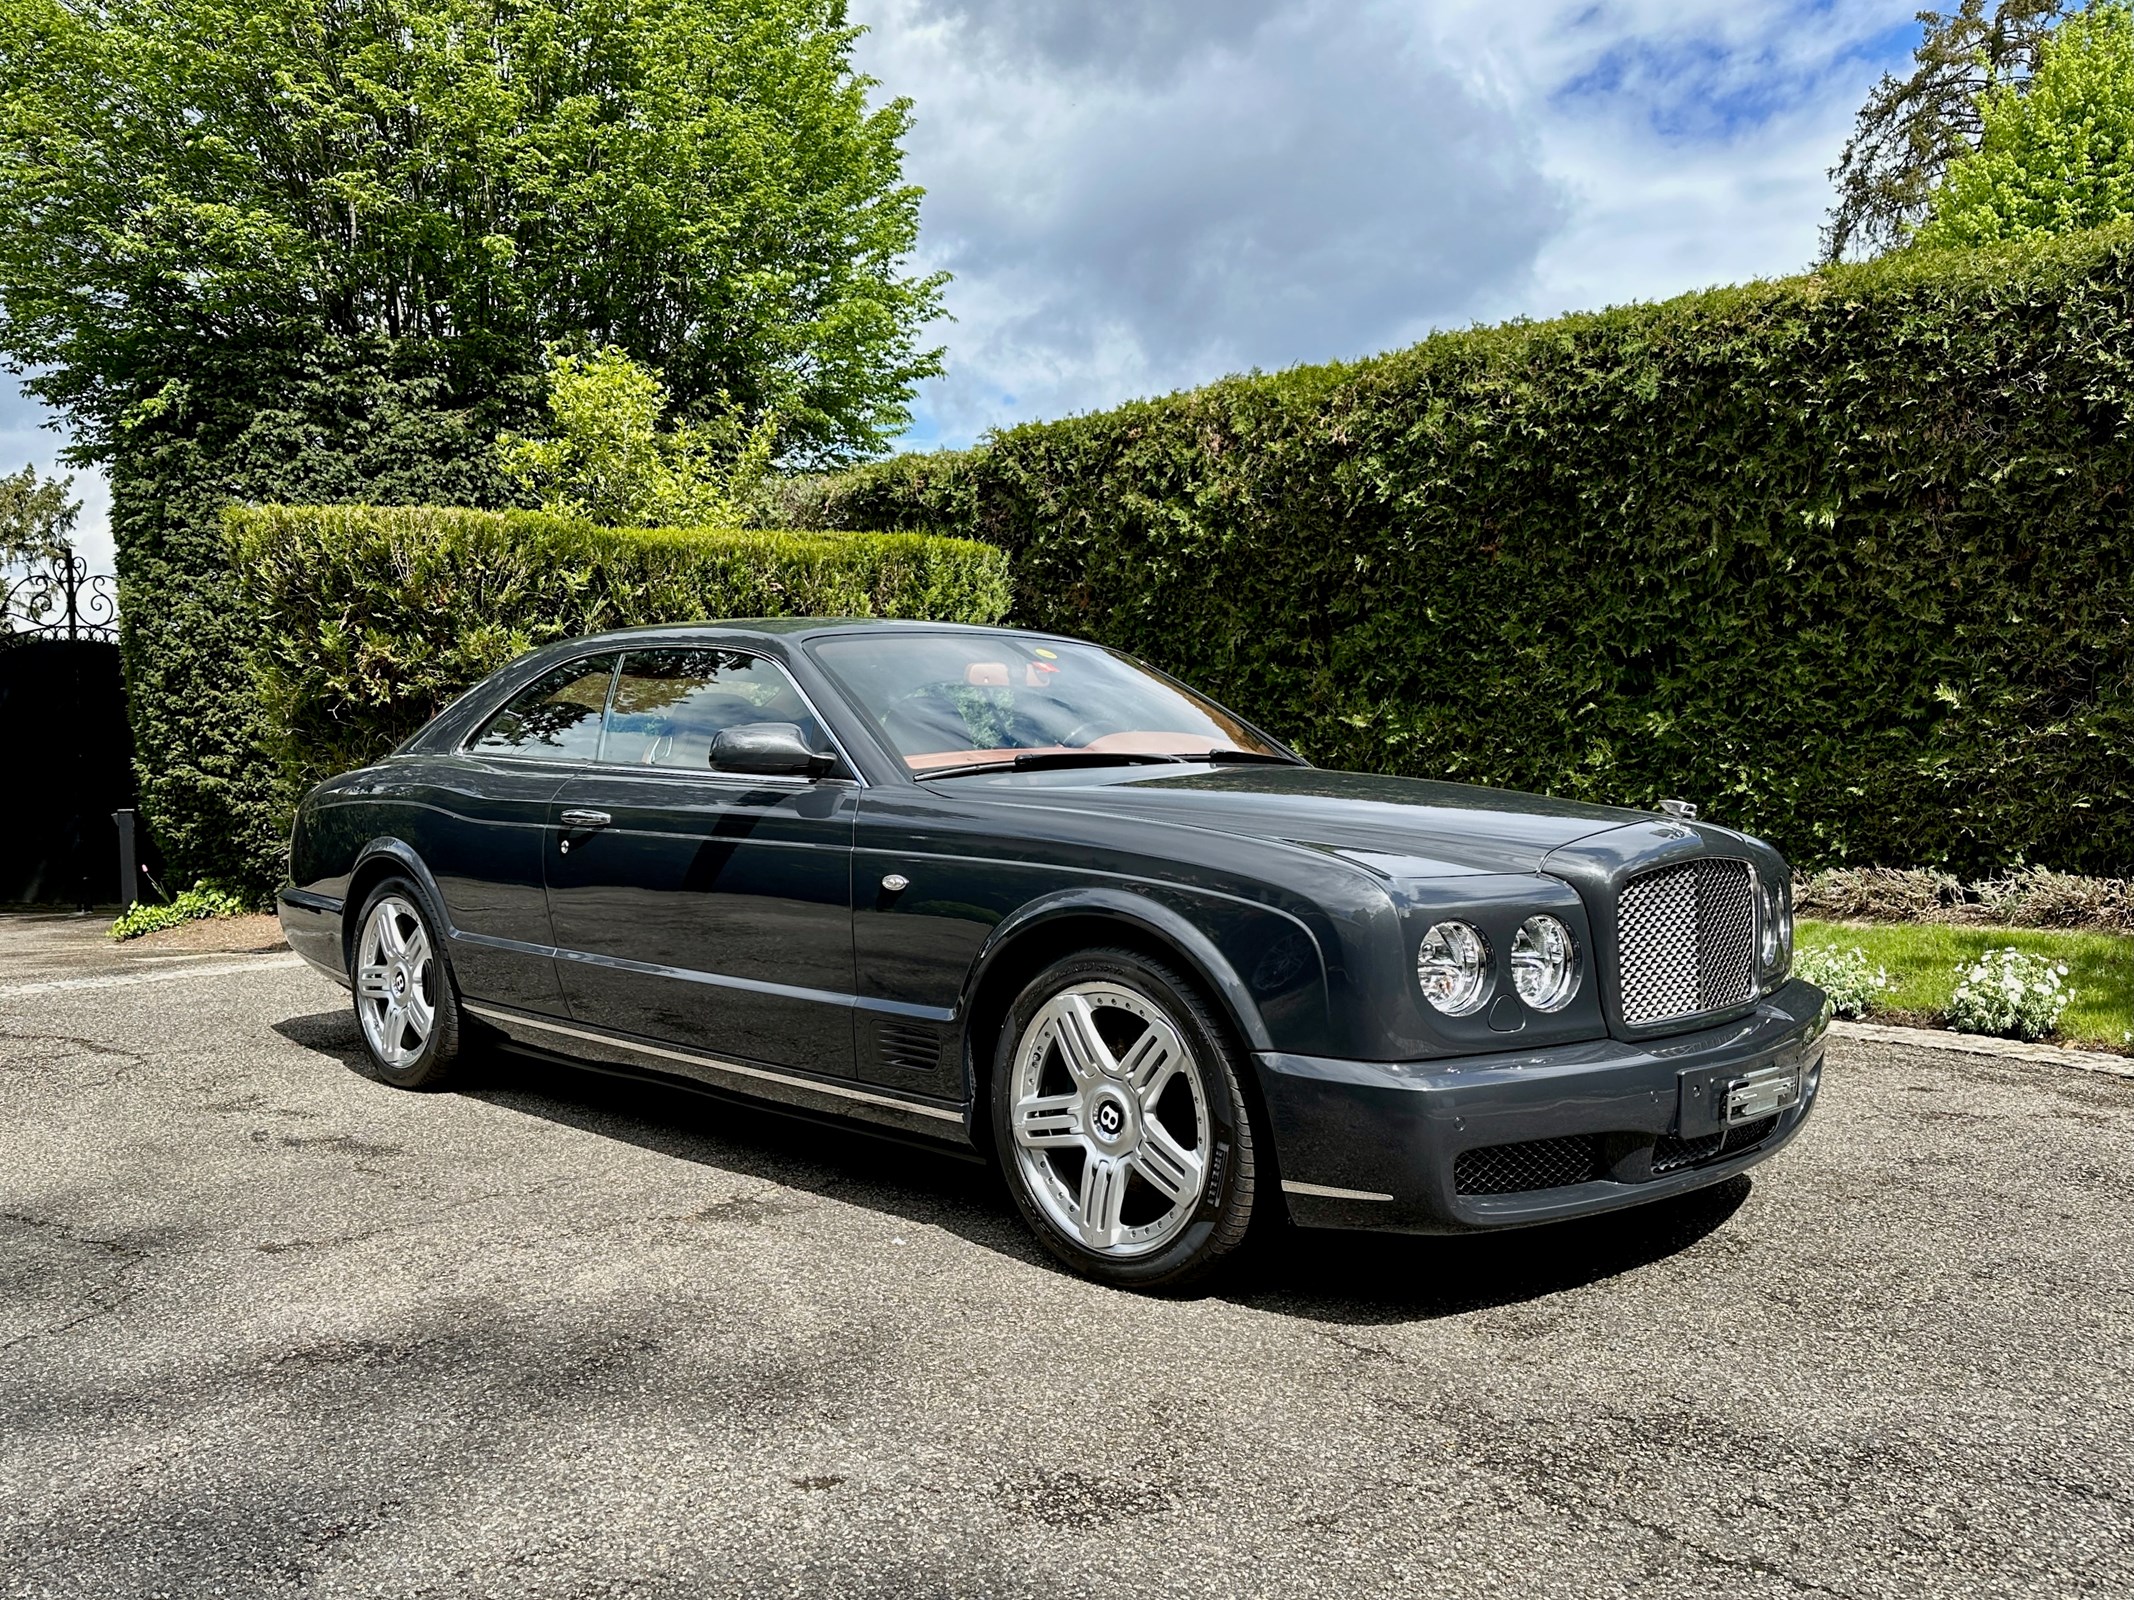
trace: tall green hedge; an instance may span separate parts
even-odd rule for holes
[[[617,531],[540,513],[425,508],[267,506],[231,509],[224,518],[240,606],[254,630],[246,660],[280,771],[283,827],[288,799],[319,778],[371,761],[407,737],[457,692],[525,651],[557,639],[620,626],[704,618],[786,615],[893,616],[996,623],[1009,607],[1007,558],[989,544],[901,533],[834,534],[683,530]]]
[[[1589,315],[1454,333],[1366,362],[1245,378],[1092,416],[1013,428],[972,452],[906,458],[788,487],[775,513],[794,522],[975,534],[1013,553],[1019,622],[1094,637],[1144,655],[1239,706],[1326,763],[1628,802],[1683,795],[1717,819],[1762,831],[1803,862],[1941,863],[1978,873],[2017,859],[2125,876],[2134,862],[2134,235],[2123,229],[2018,250],[1907,256]]]
[[[220,516],[230,502],[398,501],[482,505],[508,500],[512,490],[496,471],[495,433],[526,420],[540,390],[531,373],[516,397],[494,382],[478,401],[460,392],[449,351],[413,342],[338,340],[285,349],[257,343],[232,344],[187,364],[185,380],[165,385],[138,408],[111,460],[112,516],[121,604],[121,636],[142,808],[175,884],[210,878],[254,894],[272,889],[286,832],[275,769],[244,661],[255,632],[236,599]]]

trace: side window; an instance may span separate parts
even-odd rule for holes
[[[616,660],[613,654],[573,661],[538,678],[496,713],[467,748],[472,751],[560,761],[591,761],[597,756],[604,710]]]
[[[813,750],[829,750],[828,740],[786,672],[774,662],[740,652],[690,647],[632,651],[624,656],[600,758],[604,763],[708,771],[713,738],[722,730],[751,723],[780,722],[796,724]]]

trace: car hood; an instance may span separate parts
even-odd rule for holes
[[[1653,819],[1650,813],[1453,783],[1284,766],[1195,767],[1097,768],[1035,773],[978,775],[943,781],[996,800],[1101,813],[1333,851],[1390,877],[1537,871],[1551,852],[1600,832]]]

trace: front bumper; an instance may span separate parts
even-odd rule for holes
[[[1820,1078],[1827,1013],[1822,991],[1795,980],[1766,998],[1745,1018],[1695,1032],[1635,1043],[1606,1039],[1536,1050],[1429,1061],[1378,1063],[1261,1053],[1256,1058],[1290,1214],[1300,1225],[1447,1233],[1532,1224],[1637,1205],[1720,1182],[1766,1159],[1796,1134],[1812,1109]],[[1715,1078],[1798,1064],[1802,1075],[1801,1099],[1746,1148],[1739,1134],[1721,1141],[1693,1125]],[[1461,1153],[1505,1148],[1559,1182],[1514,1192],[1461,1192],[1492,1188],[1461,1170]]]

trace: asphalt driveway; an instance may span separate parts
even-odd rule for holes
[[[277,955],[110,955],[51,923],[0,936],[0,1595],[1335,1595],[2053,1595],[2134,1590],[2134,1082],[1878,1043],[1836,1046],[1817,1123],[1755,1178],[1649,1213],[1471,1243],[1298,1235],[1211,1296],[1167,1301],[1090,1287],[1043,1260],[986,1172],[948,1159],[660,1089],[523,1063],[454,1096],[404,1095],[365,1077],[341,992]]]

